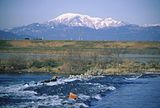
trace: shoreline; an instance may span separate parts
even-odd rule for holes
[[[16,70],[18,71],[2,71],[4,72],[0,71],[0,75],[5,74],[47,74],[62,75],[75,75],[76,76],[77,75],[90,76],[90,75],[80,74],[75,74],[61,73],[52,72],[48,72],[42,71],[44,72],[40,71],[42,72],[38,71],[31,71],[33,72],[29,71],[22,71],[18,70],[20,71]],[[113,73],[103,74],[101,75],[103,76],[112,75],[133,75],[148,74],[160,74],[160,70],[156,70],[158,71],[153,71],[139,72],[135,72],[137,73],[132,72],[128,73],[130,72],[122,73]],[[91,75],[91,76],[102,76],[98,75]]]
[[[0,44],[0,73],[13,72],[20,72],[35,73],[35,72],[63,74],[72,75],[70,74],[76,75],[83,74],[94,75],[119,74],[142,73],[149,71],[155,73],[160,71],[160,42],[122,42],[100,41],[32,41],[28,40],[20,41],[12,40],[8,41],[3,40]]]

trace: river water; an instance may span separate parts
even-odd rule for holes
[[[160,74],[154,74],[132,75],[117,75],[99,76],[86,78],[76,77],[60,76],[56,82],[41,83],[41,81],[52,78],[52,74],[38,73],[31,73],[11,74],[0,74],[0,107],[3,108],[61,108],[160,108]],[[78,99],[74,100],[68,99],[68,94],[71,92],[78,94]]]

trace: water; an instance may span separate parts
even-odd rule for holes
[[[45,73],[37,74],[33,74],[0,74],[0,108],[21,108],[36,107],[45,108],[43,107],[52,108],[159,108],[160,106],[160,75],[156,74],[131,75],[119,76],[112,75],[104,76],[91,77],[87,78],[75,77],[73,78],[65,76],[61,76],[56,82],[45,83],[41,83],[41,81],[52,78],[52,74],[43,74]],[[79,96],[77,100],[72,100],[68,99],[69,92],[75,93]]]

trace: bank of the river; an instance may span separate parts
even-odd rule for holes
[[[0,41],[0,72],[50,72],[64,74],[89,74],[93,75],[108,74],[121,74],[140,73],[147,72],[145,71],[152,72],[156,72],[160,71],[160,42],[122,42],[100,41],[38,41],[22,40],[20,41]]]

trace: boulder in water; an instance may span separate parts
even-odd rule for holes
[[[79,97],[74,93],[70,92],[69,95],[69,99],[74,99],[75,100]]]
[[[57,81],[58,76],[57,78],[57,76],[53,76],[52,79],[42,81],[41,83],[47,83]]]

